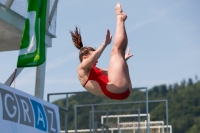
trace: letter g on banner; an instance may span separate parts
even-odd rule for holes
[[[6,120],[12,121],[14,122],[18,122],[18,108],[17,103],[15,97],[13,93],[0,88],[1,95],[2,99],[3,111],[3,119]]]

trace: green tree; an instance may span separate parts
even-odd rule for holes
[[[188,86],[189,86],[193,85],[193,81],[190,77],[188,81]]]
[[[164,96],[168,93],[166,92],[168,92],[167,87],[166,85],[160,85],[160,91],[163,97]]]

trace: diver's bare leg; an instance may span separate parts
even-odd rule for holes
[[[107,86],[107,89],[112,92],[116,93],[120,93],[126,91],[129,87],[130,78],[129,76],[128,67],[124,57],[125,55],[125,48],[127,44],[127,38],[125,29],[125,25],[124,23],[127,17],[127,16],[122,10],[120,3],[119,2],[116,6],[116,30],[115,34],[114,43],[111,54],[109,66],[108,71],[108,76],[109,82]]]

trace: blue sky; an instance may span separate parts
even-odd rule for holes
[[[163,1],[159,0],[145,1],[135,1],[126,0],[120,1],[124,10],[128,16],[126,23],[126,28],[129,41],[128,47],[129,45],[131,52],[134,56],[128,60],[129,69],[133,87],[146,87],[150,88],[155,85],[180,83],[184,79],[188,80],[190,78],[194,79],[196,74],[200,80],[200,0],[174,0]],[[102,44],[104,40],[106,29],[110,29],[112,35],[115,33],[115,6],[118,1],[116,0],[103,1],[97,0],[87,0],[83,1],[77,0],[70,1],[64,0],[59,0],[57,15],[57,29],[56,34],[57,38],[53,39],[52,47],[47,50],[46,74],[45,85],[45,93],[44,98],[45,100],[48,93],[83,91],[85,90],[80,84],[77,77],[77,68],[79,64],[78,53],[79,51],[73,46],[69,32],[69,30],[73,30],[76,25],[80,26],[83,41],[83,45],[91,46],[96,48]],[[16,79],[12,86],[28,93],[34,95],[36,68],[25,68]],[[0,82],[4,83],[15,69],[17,62],[17,58],[19,51],[12,51],[10,52],[0,52],[0,60],[4,62],[0,66]],[[113,43],[111,43],[105,50],[99,60],[98,66],[104,68],[108,67],[110,53]],[[4,59],[6,56],[6,62]]]

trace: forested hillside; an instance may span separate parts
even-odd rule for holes
[[[200,133],[200,81],[198,81],[196,76],[196,80],[188,79],[188,81],[182,80],[181,83],[177,83],[169,85],[163,85],[155,86],[149,90],[149,100],[153,100],[168,99],[168,103],[169,125],[172,125],[173,133]],[[82,93],[74,95],[69,97],[69,113],[68,117],[69,125],[69,129],[74,129],[73,124],[74,126],[74,105],[86,104],[97,103],[124,102],[122,101],[112,101],[108,99],[102,98],[97,97],[89,93]],[[166,119],[165,111],[166,113],[165,103],[149,103],[149,110],[151,117],[151,121],[163,120],[164,122]],[[145,113],[146,109],[144,104],[128,104],[124,105],[117,105],[101,106],[95,107],[95,110],[108,110],[127,109],[140,108],[141,113]],[[89,118],[89,112],[91,109],[91,107],[84,107],[82,108],[78,108],[78,128],[88,128]],[[139,90],[134,90],[128,99],[125,100],[125,102],[136,101],[140,101],[145,100],[145,91]],[[65,107],[65,99],[61,99],[54,102],[57,106]],[[61,114],[61,119],[62,129],[64,129],[64,112],[60,112]],[[100,121],[100,117],[97,116],[102,114],[95,114],[95,120]],[[126,111],[125,114],[135,113],[137,112]]]

